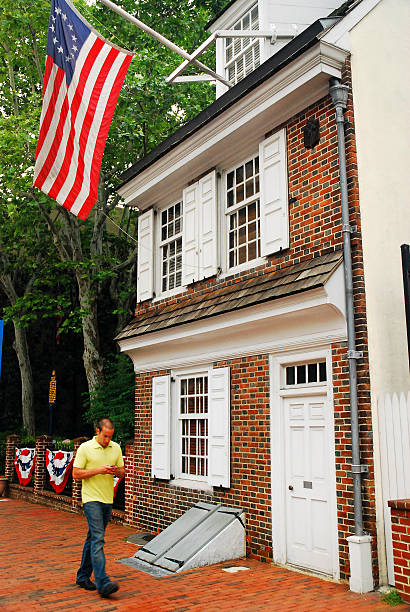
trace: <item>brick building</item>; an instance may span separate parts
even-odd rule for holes
[[[124,182],[119,191],[127,204],[139,207],[138,302],[134,319],[117,337],[121,350],[132,358],[136,374],[134,524],[154,532],[163,529],[199,500],[238,505],[247,511],[247,554],[264,561],[270,560],[350,582],[353,590],[369,591],[378,577],[376,491],[366,289],[356,132],[357,104],[352,93],[352,33],[380,2],[327,0],[280,3],[273,0],[234,0],[209,25],[210,33],[233,29],[243,36],[217,36],[217,70],[233,87],[218,82],[216,101],[124,173]],[[352,271],[354,351],[349,336],[346,266]],[[328,86],[348,92],[346,103],[338,104]],[[352,395],[357,397],[358,427],[352,426]],[[245,37],[244,30],[259,30],[260,37]],[[352,391],[351,368],[357,370],[357,383]],[[356,435],[360,455],[352,460]],[[343,217],[343,198],[348,208],[348,224]],[[346,242],[350,243],[351,262],[346,260]],[[340,135],[340,115],[344,124],[344,142]]]

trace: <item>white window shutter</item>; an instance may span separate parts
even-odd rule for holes
[[[153,270],[154,229],[154,212],[152,209],[138,216],[138,253],[137,276],[137,301],[139,302],[153,298],[153,283],[154,279]]]
[[[154,377],[152,380],[152,454],[151,473],[153,478],[164,479],[170,479],[170,399],[171,395],[170,390],[170,382],[171,378],[168,374],[167,376]]]
[[[260,171],[260,220],[261,242],[261,255],[265,256],[278,251],[289,246],[288,194],[287,162],[286,155],[286,133],[283,129],[262,142],[259,147]]]
[[[199,244],[199,278],[207,278],[217,273],[217,205],[216,182],[216,171],[213,171],[198,181],[198,196],[199,218],[200,235]]]
[[[224,367],[210,370],[209,375],[209,400],[208,404],[209,424],[208,442],[209,464],[209,483],[214,486],[230,487],[230,378],[230,367]]]
[[[182,285],[187,285],[198,280],[198,201],[198,182],[184,189],[183,194],[183,212],[182,267]]]

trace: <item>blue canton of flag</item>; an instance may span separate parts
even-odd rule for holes
[[[99,175],[105,143],[120,90],[133,55],[105,40],[78,12],[69,0],[52,0],[47,43],[47,54],[43,90],[43,102],[33,184],[80,218],[85,219],[97,199]]]
[[[53,1],[54,9],[50,16],[49,29],[49,33],[47,41],[47,55],[53,58],[54,63],[61,68],[65,72],[67,85],[69,86],[73,76],[75,65],[77,59],[81,48],[92,31],[68,6],[61,8],[58,2]]]

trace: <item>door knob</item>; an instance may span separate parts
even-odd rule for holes
[[[290,485],[289,484],[288,489],[292,491],[294,487],[292,486],[294,485]]]

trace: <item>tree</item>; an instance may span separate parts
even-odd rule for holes
[[[209,104],[215,93],[210,84],[167,85],[164,78],[181,62],[181,58],[141,31],[100,5],[90,6],[82,0],[75,2],[86,18],[109,39],[135,52],[114,116],[103,160],[97,204],[85,222],[80,221],[32,186],[35,146],[41,106],[42,70],[44,64],[49,5],[41,2],[32,3],[28,0],[3,0],[0,12],[0,43],[3,53],[0,63],[0,104],[1,122],[0,189],[1,205],[6,223],[3,238],[10,247],[2,264],[6,282],[0,283],[9,300],[9,316],[27,323],[34,316],[53,316],[60,311],[64,317],[62,330],[73,329],[82,333],[84,346],[83,359],[90,393],[102,386],[104,378],[101,339],[101,321],[107,322],[107,309],[110,313],[109,324],[114,336],[132,312],[136,289],[136,212],[129,209],[118,209],[119,199],[115,191],[122,171],[147,153],[173,131]],[[181,0],[147,0],[138,4],[138,17],[187,50],[193,50],[206,36],[203,27],[209,17],[209,9],[218,10],[219,2],[198,0],[188,3]],[[76,282],[79,309],[74,308],[72,302],[54,294],[50,279],[57,279],[62,272]],[[122,6],[129,11],[135,10],[134,0],[122,0]],[[116,230],[109,219],[120,225],[125,234]],[[15,283],[14,292],[10,290],[10,282]],[[206,61],[213,62],[212,51]],[[16,222],[20,230],[14,230]]]

